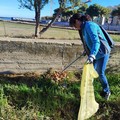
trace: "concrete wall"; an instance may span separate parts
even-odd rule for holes
[[[61,70],[69,63],[81,54],[83,50],[82,46],[79,41],[74,41],[70,42],[66,41],[66,42],[61,40],[60,42],[53,40],[54,41],[47,40],[49,41],[43,40],[37,40],[39,41],[32,39],[34,40],[26,39],[16,39],[5,38],[0,40],[0,73],[10,73],[14,72],[18,73],[31,72],[35,72],[37,71],[42,72],[46,71],[50,68],[52,68],[56,70]],[[109,72],[120,72],[120,44],[117,43],[114,50],[113,49],[114,54],[112,54],[112,56],[109,62],[108,67]],[[86,57],[80,59],[67,70],[75,70],[82,69],[83,65],[85,61]]]

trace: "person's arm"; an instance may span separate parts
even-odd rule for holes
[[[97,54],[99,50],[100,46],[100,41],[98,36],[97,27],[95,24],[89,23],[91,24],[86,24],[85,29],[86,27],[86,31],[90,38],[92,43],[92,49],[90,51],[90,57],[91,55],[94,59]]]

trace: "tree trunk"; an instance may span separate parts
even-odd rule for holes
[[[35,7],[35,22],[36,20],[35,27],[35,37],[38,37],[39,35],[39,27],[40,15],[40,7],[38,3]]]
[[[65,10],[73,8],[73,6],[67,7],[68,8],[64,8],[60,7],[62,6],[60,3],[59,11],[58,12],[53,19],[46,27],[42,29],[39,33],[41,36],[46,30],[47,32],[47,29],[51,27],[51,26],[55,21],[56,19],[63,10]],[[91,1],[92,0],[87,0],[87,1],[82,3],[81,6],[83,3],[87,3]],[[74,7],[76,7],[75,5]],[[63,3],[62,2],[62,4],[63,4]]]
[[[47,32],[47,29],[51,27],[51,26],[55,21],[59,15],[62,11],[64,9],[60,8],[59,9],[59,10],[55,16],[49,24],[39,32],[40,35],[44,33],[46,30]]]

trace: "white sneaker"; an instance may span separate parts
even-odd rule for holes
[[[110,92],[105,94],[105,99],[108,100],[109,100],[109,98],[111,94]]]

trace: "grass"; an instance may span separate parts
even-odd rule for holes
[[[34,34],[34,25],[22,24],[18,23],[14,23],[2,21],[0,21],[0,32],[1,30],[0,36],[3,37],[1,36],[15,37],[20,37],[24,38],[28,37],[28,38],[32,37],[32,34]]]
[[[119,42],[120,42],[120,35],[110,35],[114,41]]]
[[[1,30],[0,34],[1,38],[3,36],[13,37],[22,38],[32,38],[32,37],[34,34],[35,29],[34,25],[25,24],[15,23],[6,22],[0,21],[0,32]],[[76,31],[64,29],[54,28],[49,28],[51,29],[47,29],[49,30],[45,32],[41,37],[41,38],[46,39],[69,39],[67,40],[71,39],[69,40],[79,39],[79,35],[77,34],[78,32]],[[42,26],[39,28],[42,29]]]
[[[0,85],[1,83],[0,90],[0,118],[4,120],[57,120],[77,120],[77,118],[80,102],[80,94],[79,96],[80,88],[80,80],[75,81],[71,81],[72,78],[73,80],[75,76],[76,75],[72,73],[70,78],[66,79],[67,83],[67,88],[62,88],[61,83],[57,84],[54,82],[44,74],[37,78],[35,77],[16,77],[10,78],[12,77],[6,77],[2,76],[0,79]],[[100,89],[101,90],[100,86],[101,86],[99,81],[97,78],[94,82],[95,94],[96,100],[100,105],[99,111],[92,117],[88,120],[119,120],[120,112],[120,87],[118,83],[120,82],[120,74],[112,74],[107,76],[109,80],[109,81],[112,94],[110,99],[107,103],[99,94]]]
[[[10,37],[25,38],[32,38],[34,34],[34,25],[27,24],[13,23],[0,21],[0,37],[6,36]],[[60,39],[64,40],[65,39],[70,40],[74,40],[79,39],[79,35],[77,31],[73,30],[62,29],[56,28],[52,28],[48,29],[42,36],[41,34],[41,39]],[[115,41],[119,42],[120,40],[120,35],[111,35],[111,36],[114,40]],[[41,28],[39,29],[42,29],[42,25]]]
[[[47,75],[42,75],[39,77],[28,77],[24,76],[14,77],[0,76],[0,120],[77,120],[77,118],[80,102],[80,94],[79,96],[80,88],[80,75],[78,74],[71,73],[68,75],[70,75],[69,79],[66,79],[67,84],[67,88],[62,88],[61,83],[59,84],[54,83],[52,79],[51,79],[45,76]],[[95,94],[96,100],[99,103],[100,107],[98,112],[88,120],[119,120],[120,112],[120,84],[119,86],[120,80],[120,73],[118,74],[108,74],[107,76],[109,80],[111,92],[112,94],[110,100],[106,102],[99,94],[100,90],[101,90],[100,83],[98,79],[94,81]],[[6,36],[10,37],[25,38],[32,38],[32,37],[34,33],[34,25],[21,24],[17,23],[4,22],[0,21],[0,37]],[[68,39],[70,40],[79,39],[79,36],[77,31],[62,29],[54,28],[50,28],[47,32],[42,35],[41,38],[46,39]],[[120,35],[111,35],[114,40],[116,41],[120,41]],[[75,81],[73,80],[78,79]],[[77,74],[77,79],[76,77]]]

